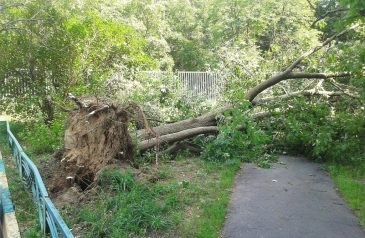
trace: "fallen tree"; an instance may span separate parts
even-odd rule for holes
[[[179,148],[186,148],[195,151],[200,150],[192,145],[187,145],[180,142],[198,135],[220,133],[217,125],[219,117],[226,111],[235,107],[230,105],[223,107],[195,118],[190,118],[173,123],[150,127],[142,109],[137,104],[118,105],[109,100],[94,98],[77,98],[69,94],[70,99],[74,101],[77,107],[71,113],[67,129],[65,133],[65,147],[61,159],[61,166],[65,172],[65,177],[71,178],[77,183],[91,183],[94,179],[97,172],[108,164],[117,163],[121,161],[132,161],[136,150],[142,152],[155,147],[157,152],[166,147],[165,152],[175,153]],[[324,47],[337,38],[355,27],[353,26],[331,37],[318,46],[305,52],[281,72],[276,74],[260,83],[248,91],[246,98],[253,106],[273,101],[284,100],[291,97],[302,95],[340,96],[345,95],[355,97],[357,95],[346,93],[345,89],[334,92],[325,91],[320,85],[311,90],[300,91],[284,95],[279,95],[274,97],[258,98],[261,93],[284,80],[295,79],[321,79],[332,84],[332,79],[342,77],[351,77],[349,73],[345,72],[329,73],[311,73],[294,71],[303,60]],[[145,127],[137,131],[135,141],[130,135],[128,129],[129,122],[136,117]],[[254,121],[270,115],[267,111],[249,114]],[[240,130],[245,128],[236,128]]]
[[[343,35],[354,28],[358,27],[358,24],[344,30],[339,33],[334,35],[326,40],[320,45],[309,50],[303,54],[281,72],[276,74],[260,83],[248,91],[245,98],[254,105],[258,102],[257,96],[269,88],[284,80],[295,79],[330,79],[342,77],[349,77],[351,73],[345,72],[340,72],[327,74],[325,73],[317,73],[293,72],[296,67],[305,59],[321,49],[330,43],[335,39]],[[191,118],[178,122],[159,126],[153,128],[157,135],[162,136],[175,133],[184,134],[183,130],[189,130],[193,128],[215,126],[217,125],[216,117],[233,106],[227,106],[208,113],[196,118]],[[154,140],[155,143],[146,142],[151,139],[157,139],[152,134],[145,130],[140,130],[138,133],[138,139],[143,144],[148,144],[152,146],[157,144],[159,140]],[[253,119],[257,119],[268,114],[266,113],[261,113],[252,115]],[[171,136],[172,142],[176,141],[175,137]],[[204,134],[204,130],[201,130],[202,134]],[[208,129],[206,133],[210,133]],[[144,146],[142,149],[146,149]]]

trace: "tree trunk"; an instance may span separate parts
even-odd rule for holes
[[[153,130],[157,135],[161,136],[174,133],[185,130],[200,127],[216,126],[217,124],[216,119],[217,115],[218,115],[229,109],[231,107],[222,107],[214,112],[210,112],[196,118],[191,118],[177,122],[169,124],[161,125],[153,128]],[[137,137],[139,141],[147,140],[154,137],[155,136],[150,134],[147,130],[143,129],[138,131],[137,132]]]
[[[47,95],[43,100],[42,105],[41,105],[44,121],[46,125],[50,125],[54,119],[54,116],[55,106],[50,96]]]
[[[218,129],[217,126],[208,126],[204,127],[199,127],[187,129],[184,129],[180,131],[175,133],[171,133],[164,135],[160,137],[151,138],[143,141],[138,144],[138,148],[140,151],[144,151],[155,146],[157,144],[167,144],[172,143],[177,141],[181,141],[185,139],[191,138],[201,134],[214,134],[218,133]],[[168,126],[170,125],[165,125]]]

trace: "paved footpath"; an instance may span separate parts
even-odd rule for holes
[[[223,238],[365,238],[365,232],[358,223],[357,218],[347,206],[336,190],[328,175],[321,170],[318,165],[303,158],[282,156],[272,169],[262,169],[248,163],[238,174],[231,199],[227,216],[223,231]]]

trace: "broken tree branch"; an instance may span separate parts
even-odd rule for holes
[[[189,119],[182,121],[185,123],[176,123],[164,125],[157,127],[154,127],[154,131],[157,128],[160,132],[167,133],[159,137],[160,143],[171,143],[194,137],[201,134],[217,134],[218,130],[216,118],[219,113],[215,112],[216,113],[208,113],[200,117],[193,119]],[[158,140],[154,137],[149,137],[148,133],[145,133],[144,130],[139,130],[140,135],[138,148],[142,151],[144,151],[157,145]],[[254,120],[259,120],[266,117],[270,116],[272,114],[269,112],[259,112],[249,116]],[[225,107],[220,109],[220,114],[230,108]],[[237,129],[241,130],[245,128],[239,126]],[[143,135],[147,139],[140,139]]]
[[[330,10],[325,13],[317,18],[311,25],[311,27],[314,27],[316,23],[325,18],[328,16],[341,12],[349,11],[348,10],[348,8],[339,8],[331,10]]]
[[[304,53],[291,64],[283,71],[279,73],[274,75],[268,79],[260,83],[254,87],[249,90],[246,97],[248,101],[253,101],[257,95],[274,85],[286,79],[288,79],[288,75],[292,73],[293,69],[297,67],[304,59],[318,51],[327,45],[335,39],[343,35],[349,31],[359,26],[359,24],[356,24],[330,37],[321,44],[311,49]]]
[[[74,94],[68,93],[68,97],[73,101],[74,101],[76,105],[80,108],[85,108],[88,106],[73,95]]]
[[[178,153],[177,152],[184,149],[189,151],[191,153],[196,154],[200,154],[201,152],[201,148],[198,146],[188,142],[184,141],[182,142],[176,142],[161,153],[166,154],[174,155]]]
[[[345,96],[343,95],[350,96],[350,95],[349,95],[343,92],[335,92],[322,90],[318,90],[312,89],[313,90],[298,91],[287,94],[281,95],[279,96],[267,97],[255,100],[252,103],[255,105],[260,105],[273,102],[279,102],[288,99],[298,96],[311,96],[315,95],[327,97],[340,96]],[[352,97],[356,97],[355,95],[351,95],[351,96]]]
[[[96,115],[96,114],[108,109],[109,109],[109,105],[104,105],[104,106],[91,112],[87,115],[87,118],[92,117],[90,116]]]
[[[203,115],[196,118],[191,118],[187,119],[174,123],[173,123],[166,125],[161,125],[153,128],[153,130],[161,136],[168,134],[174,133],[188,129],[200,127],[212,126],[216,126],[217,124],[216,119],[217,115],[218,115],[231,108],[231,106],[228,106],[217,109],[216,111],[207,113]],[[141,130],[137,131],[137,138],[141,141],[153,138],[153,135],[152,135],[145,130]]]
[[[353,90],[351,91],[356,91],[356,89],[339,83],[332,79],[331,80],[330,78],[329,83],[342,92],[346,95],[353,98],[358,99],[360,98],[359,95],[354,94],[349,92],[349,90],[344,88],[350,88]]]
[[[327,79],[332,78],[347,77],[351,76],[351,74],[347,72],[331,73],[328,74],[324,73],[310,73],[300,72],[296,72],[294,73],[290,73],[284,76],[284,79]]]
[[[161,136],[169,134],[175,133],[189,129],[200,127],[204,127],[215,126],[217,125],[217,117],[233,107],[231,106],[226,106],[220,108],[216,110],[205,114],[196,118],[191,118],[187,119],[174,123],[161,125],[153,128],[153,130]],[[137,131],[137,137],[139,141],[147,140],[153,138],[154,136],[146,130],[142,129]],[[268,116],[269,114],[266,112],[258,112],[249,116],[254,120],[258,120]]]

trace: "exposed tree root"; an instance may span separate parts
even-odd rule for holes
[[[133,160],[135,147],[128,132],[128,124],[130,115],[125,106],[116,105],[105,99],[101,99],[89,98],[81,100],[74,97],[72,99],[79,108],[71,112],[64,138],[64,151],[60,163],[65,173],[62,179],[71,178],[82,187],[87,187],[89,183],[92,183],[96,173],[101,169],[107,165],[115,162],[114,160],[126,161]]]

